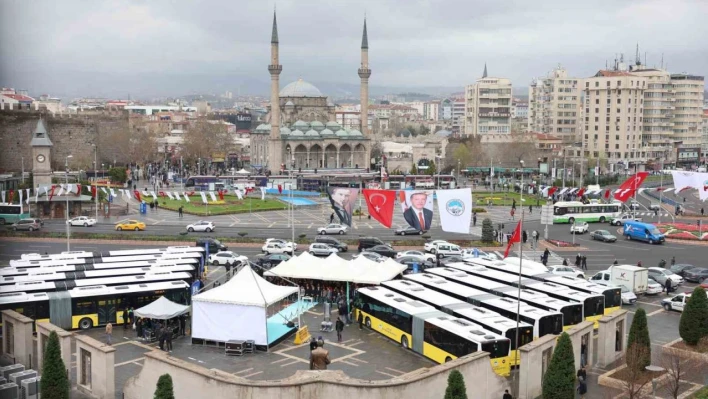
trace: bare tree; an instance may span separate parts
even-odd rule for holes
[[[646,371],[630,367],[626,367],[621,371],[624,372],[624,377],[622,380],[624,383],[624,392],[629,399],[639,399],[645,396],[643,394],[644,387],[651,382],[651,379],[647,378]],[[625,356],[628,356],[636,358],[640,358],[647,355],[647,350],[645,346],[633,344],[627,349]]]
[[[185,158],[191,160],[195,160],[198,158],[209,158],[215,156],[215,154],[221,154],[228,155],[234,146],[233,139],[226,129],[225,125],[218,123],[212,123],[204,118],[201,118],[195,123],[185,132],[183,145]]]
[[[661,359],[661,366],[667,370],[668,379],[664,389],[672,398],[677,399],[679,395],[680,382],[684,377],[688,369],[693,366],[686,360],[681,358],[670,352],[663,352]]]

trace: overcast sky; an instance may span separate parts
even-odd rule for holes
[[[637,41],[643,57],[648,52],[648,65],[660,65],[662,53],[670,71],[708,74],[708,0],[496,0],[362,0],[357,2],[336,0],[277,1],[278,23],[280,38],[281,86],[300,77],[314,83],[358,84],[359,51],[364,13],[368,18],[371,75],[371,86],[409,87],[438,86],[461,87],[480,77],[485,61],[490,75],[511,78],[515,87],[526,87],[534,76],[543,76],[560,62],[573,76],[588,77],[621,52],[633,60]],[[269,76],[267,72],[273,2],[260,0],[147,1],[1,0],[0,5],[0,86],[28,89],[32,95],[101,95],[109,97],[175,95],[191,93],[215,93],[232,90],[268,92]]]

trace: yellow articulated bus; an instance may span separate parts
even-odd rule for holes
[[[355,301],[355,318],[368,327],[401,344],[405,349],[410,349],[438,363],[443,363],[479,351],[489,352],[491,366],[495,373],[502,376],[509,376],[511,371],[510,352],[510,340],[463,319],[457,318],[436,310],[434,307],[403,296],[383,287],[367,287],[358,289]]]

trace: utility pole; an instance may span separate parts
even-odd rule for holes
[[[563,151],[563,164],[562,183],[562,188],[565,188],[566,170],[566,149],[564,146]]]
[[[98,183],[97,172],[97,145],[93,143],[95,151],[94,168],[94,184]],[[99,200],[98,202],[99,192],[97,185],[95,188],[95,215],[96,223],[98,220],[98,214]],[[79,195],[81,194],[80,192]]]
[[[663,156],[661,160],[660,175],[660,180],[659,201],[658,219],[658,223],[661,223],[661,216],[663,209],[663,190],[664,192],[663,183],[664,168],[663,161],[664,163]]]
[[[67,251],[70,251],[70,235],[69,212],[69,197],[70,196],[66,195],[66,209],[65,213],[66,219],[66,227],[67,247]],[[72,155],[68,155],[65,159],[65,175],[66,189],[68,190],[69,186],[68,181],[68,159],[73,157]]]
[[[516,323],[515,346],[516,350],[515,351],[515,364],[518,363],[519,330],[520,320],[520,300],[522,263],[523,255],[523,242],[522,238],[523,234],[524,209],[523,200],[523,175],[524,161],[520,160],[521,168],[521,185],[520,196],[521,216],[519,224],[520,225],[519,232],[520,230],[519,243],[519,265],[518,278],[519,276],[517,291],[517,308]],[[512,389],[515,389],[518,396],[519,389],[516,384],[516,373],[512,375]]]
[[[24,170],[24,157],[21,158],[22,162],[22,178],[21,180],[23,185],[25,183]]]

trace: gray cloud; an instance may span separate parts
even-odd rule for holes
[[[277,2],[283,83],[301,77],[314,83],[357,84],[362,20],[366,11],[368,18],[372,86],[401,87],[460,87],[478,78],[486,61],[491,75],[511,78],[515,87],[526,87],[534,76],[543,75],[560,62],[576,77],[590,76],[620,52],[633,59],[635,44],[639,41],[642,53],[648,52],[649,65],[659,64],[662,52],[671,71],[705,74],[708,68],[708,47],[705,42],[708,32],[704,19],[708,12],[708,2],[701,0],[630,0],[619,2],[612,0],[581,1],[565,0],[524,1],[454,0],[366,0],[361,2],[312,0]],[[0,2],[0,85],[29,89],[32,94],[127,96],[172,95],[199,92],[245,91],[268,92],[269,43],[273,3],[253,0],[184,2],[166,0],[109,2],[9,0]]]

